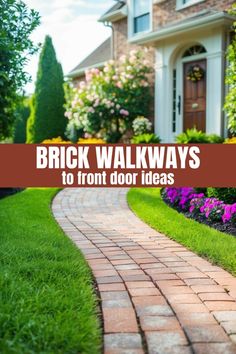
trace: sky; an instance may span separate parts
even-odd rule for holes
[[[114,4],[114,0],[24,0],[28,7],[36,10],[40,13],[41,19],[41,25],[36,29],[32,35],[32,39],[37,43],[43,43],[46,34],[51,35],[58,59],[61,63],[63,68],[64,74],[66,74],[88,55],[111,34],[111,29],[106,27],[101,23],[97,22],[98,18]],[[32,82],[25,87],[26,93],[32,93],[34,90],[34,84],[36,76],[39,54],[32,56],[25,70],[32,76]]]

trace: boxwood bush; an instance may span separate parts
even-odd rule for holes
[[[236,203],[236,188],[215,188],[211,187],[207,189],[207,193],[208,197],[214,197],[226,203],[231,204]]]

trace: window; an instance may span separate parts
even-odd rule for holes
[[[179,10],[183,9],[189,6],[202,2],[206,1],[204,0],[176,0],[176,9]]]
[[[205,53],[206,53],[206,49],[202,46],[200,45],[196,45],[194,46],[193,46],[186,50],[184,54],[183,53],[183,58],[191,56],[198,55]]]
[[[133,26],[133,30],[134,34],[135,34],[146,31],[150,29],[150,0],[133,0],[133,22],[134,20]]]
[[[176,88],[177,90],[176,79],[176,69],[174,69],[173,72],[173,107],[172,124],[172,132],[175,133],[176,131],[176,113],[177,97],[177,93]]]

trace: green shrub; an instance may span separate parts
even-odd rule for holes
[[[215,134],[210,134],[212,135],[208,135],[208,137],[209,143],[216,144],[220,144],[224,143],[224,138],[222,138],[222,137]]]
[[[64,139],[64,135],[67,123],[67,119],[64,115],[65,111],[63,106],[65,102],[63,83],[63,74],[61,65],[57,60],[56,55],[51,38],[47,35],[42,49],[39,62],[36,85],[33,111],[32,111],[29,123],[27,127],[27,143],[40,143],[44,140],[54,138],[60,136]]]
[[[138,135],[133,137],[131,141],[134,144],[156,144],[161,142],[161,141],[160,137],[153,133],[154,134],[144,134]]]
[[[35,139],[34,125],[35,111],[35,95],[32,95],[30,102],[30,115],[27,121],[26,132],[26,141],[28,144],[33,143],[34,143]]]
[[[217,198],[222,201],[223,201],[228,204],[232,204],[236,203],[236,188],[217,188],[209,187],[211,188],[207,188],[207,193],[208,197],[213,197]]]
[[[224,139],[219,136],[215,134],[208,135],[205,133],[201,131],[199,131],[195,128],[191,129],[187,129],[187,130],[176,137],[176,142],[180,144],[199,144],[218,143],[223,143]]]
[[[13,137],[13,142],[16,144],[24,144],[26,141],[26,131],[27,121],[29,117],[30,113],[30,100],[25,98],[19,105],[16,111],[16,119],[14,124]]]

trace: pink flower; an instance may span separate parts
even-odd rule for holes
[[[129,112],[127,110],[121,109],[120,112],[120,114],[125,116],[129,116]]]
[[[88,113],[94,113],[95,111],[93,107],[89,107],[88,109]]]
[[[67,117],[69,119],[73,118],[72,117],[72,112],[67,112],[69,111],[65,112],[65,117]]]
[[[117,82],[116,85],[118,88],[122,89],[122,87],[123,87],[121,82]]]
[[[93,106],[95,108],[99,105],[100,101],[101,100],[97,99],[96,100]]]

